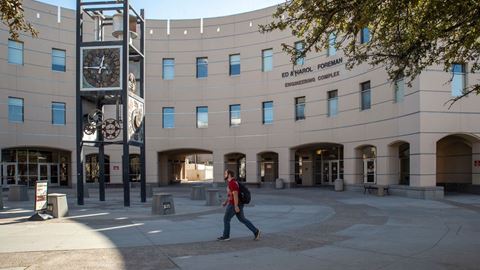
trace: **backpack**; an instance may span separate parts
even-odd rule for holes
[[[238,180],[237,183],[239,187],[239,200],[241,204],[249,204],[251,200],[251,195],[249,189],[245,186],[246,185],[240,182]]]

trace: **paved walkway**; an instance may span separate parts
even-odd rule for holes
[[[253,199],[252,204],[245,208],[246,215],[262,232],[261,241],[253,241],[251,233],[235,219],[232,220],[231,242],[215,242],[222,230],[223,208],[205,206],[203,201],[193,201],[189,199],[189,188],[176,186],[156,190],[168,191],[174,195],[176,216],[151,216],[151,200],[144,204],[139,202],[139,189],[132,190],[132,206],[128,208],[123,207],[123,192],[119,189],[107,189],[107,202],[98,202],[98,192],[90,189],[91,198],[86,198],[84,206],[77,206],[73,190],[54,190],[68,193],[70,217],[40,222],[28,222],[33,202],[9,202],[4,194],[5,209],[0,211],[0,269],[233,269],[425,269],[477,269],[480,262],[480,196],[470,195],[452,195],[441,201],[424,201],[393,196],[379,197],[353,192],[335,192],[326,189],[312,188],[286,190],[252,189]]]

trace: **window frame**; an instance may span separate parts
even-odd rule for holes
[[[360,84],[360,110],[363,111],[371,109],[372,105],[371,94],[371,81],[369,80],[361,83]],[[364,93],[365,95],[368,91],[369,97],[369,102],[368,107],[364,106],[367,105],[363,103],[364,99]],[[368,89],[364,89],[364,85],[366,85],[367,83],[369,87]]]
[[[273,48],[269,48],[267,49],[263,49],[262,52],[262,72],[268,72],[273,71]],[[266,63],[265,59],[266,59],[269,58],[271,59],[270,64],[270,69],[266,69]],[[272,52],[270,56],[265,56],[265,53],[268,51]]]
[[[371,33],[368,27],[364,27],[361,29],[360,38],[360,43],[363,44],[370,42],[371,38]]]
[[[394,103],[400,103],[404,101],[405,95],[405,79],[402,75],[402,77],[394,81]],[[401,98],[398,98],[398,93],[401,93]],[[399,84],[400,86],[401,84],[401,92],[400,89]]]
[[[307,119],[306,118],[305,112],[306,106],[306,98],[305,96],[301,96],[299,97],[295,97],[295,121],[299,121]],[[303,105],[303,114],[301,118],[298,113],[299,112],[298,109],[300,105]],[[303,99],[303,102],[301,103],[299,103],[299,99],[300,100]]]
[[[454,97],[458,97],[464,94],[467,82],[466,64],[464,63],[453,63],[451,69],[452,78],[451,79],[451,96]],[[460,81],[462,85],[461,90],[460,88],[459,92],[457,96],[454,92],[458,89],[454,89],[456,76],[461,76],[461,80]],[[461,67],[461,71],[459,72],[454,70],[456,66],[460,66]]]
[[[265,125],[269,125],[273,124],[274,118],[273,111],[274,105],[273,101],[269,100],[271,101],[266,101],[262,102],[262,124]],[[271,120],[267,122],[266,119],[266,115],[267,111],[266,104],[271,104],[271,107],[267,109],[270,111],[271,115]]]
[[[162,110],[162,129],[171,129],[175,128],[175,107],[163,107]],[[172,117],[172,126],[166,126],[166,114],[165,110],[167,110],[168,109],[172,109],[172,112],[167,113],[170,115],[167,115]]]
[[[52,125],[59,126],[65,126],[66,124],[66,104],[67,103],[63,102],[52,101],[51,107],[52,113]],[[62,104],[63,106],[63,123],[55,123],[55,111],[54,104]]]
[[[328,57],[333,56],[335,56],[337,52],[337,49],[335,48],[336,40],[336,34],[332,32],[333,33],[330,33],[328,38],[329,42],[328,44],[327,55]]]
[[[52,60],[52,67],[51,65],[52,71],[61,72],[66,72],[66,50],[57,48],[52,48],[52,57],[51,62]],[[54,59],[56,58],[63,58],[63,69],[55,69]],[[63,57],[57,56],[54,55],[54,51],[62,52],[63,53]]]
[[[198,79],[207,78],[208,76],[208,57],[197,57],[196,60],[196,78]],[[206,74],[205,76],[199,76],[200,72],[199,74],[200,68],[199,70],[200,65],[205,66]],[[202,64],[200,64],[199,60],[206,60],[206,62]]]
[[[162,80],[174,80],[175,76],[175,58],[162,58]],[[172,71],[172,77],[167,79],[165,75],[167,74],[165,71],[169,69],[164,68],[168,66],[169,67],[171,67]],[[166,65],[166,61],[171,61],[169,60],[173,61],[173,64],[171,65]]]
[[[234,127],[242,125],[241,124],[241,104],[233,104],[229,105],[229,119],[230,127]],[[239,122],[238,124],[234,124],[232,120],[233,120],[233,113],[232,108],[238,106],[238,112],[239,118],[238,116]]]
[[[241,62],[240,53],[235,53],[237,54],[230,54],[229,57],[229,76],[240,76],[241,72]],[[233,64],[234,66],[233,60],[232,58],[238,56],[238,74],[233,74]]]
[[[294,45],[296,53],[297,56],[302,54],[305,49],[305,42],[303,41],[298,41],[294,43]],[[296,59],[295,64],[301,66],[301,65],[305,65],[305,56],[304,56]],[[302,47],[301,49],[297,48],[297,45],[300,44],[302,45]]]
[[[10,96],[8,98],[8,122],[11,123],[24,123],[25,119],[24,120],[25,110],[25,106],[24,99],[22,98]],[[10,106],[14,106],[19,107],[16,105],[10,104],[10,100],[20,100],[21,102],[21,121],[14,120],[11,118],[10,111]]]
[[[196,109],[196,128],[201,128],[199,129],[208,128],[208,110],[208,106],[197,106]],[[200,115],[199,109],[204,109],[202,108],[206,108],[207,110],[206,112],[200,112],[206,114],[206,125],[202,126],[199,125],[199,113]]]
[[[24,42],[22,41],[10,39],[8,39],[7,46],[7,55],[8,61],[6,61],[10,64],[20,65],[24,65]],[[21,63],[19,63],[11,61],[10,56],[10,50],[20,50],[21,52]],[[10,42],[14,43],[19,44],[21,45],[21,49],[18,49],[10,46]]]
[[[338,100],[339,102],[338,95],[338,90],[331,90],[327,92],[327,116],[329,117],[333,117],[338,115]],[[329,102],[334,101],[335,101],[336,105],[336,108],[335,113],[332,113],[331,103]],[[334,96],[332,95],[333,93],[334,95]]]

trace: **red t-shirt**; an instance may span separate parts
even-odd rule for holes
[[[237,179],[233,179],[228,182],[227,191],[228,197],[228,201],[230,205],[234,205],[234,199],[232,191],[236,191],[238,195],[239,193],[239,186],[236,180]]]

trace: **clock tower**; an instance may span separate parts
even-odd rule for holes
[[[113,166],[121,169],[121,177],[124,193],[124,206],[130,206],[130,150],[140,154],[140,192],[141,202],[146,202],[145,143],[145,26],[144,9],[137,12],[127,0],[94,1],[77,0],[76,19],[76,57],[77,61],[76,74],[76,119],[77,204],[84,205],[84,199],[85,176],[87,172],[89,181],[98,184],[100,201],[105,201],[105,149],[110,148],[121,152],[121,166]],[[86,153],[97,155],[96,163],[86,164],[85,159]]]

